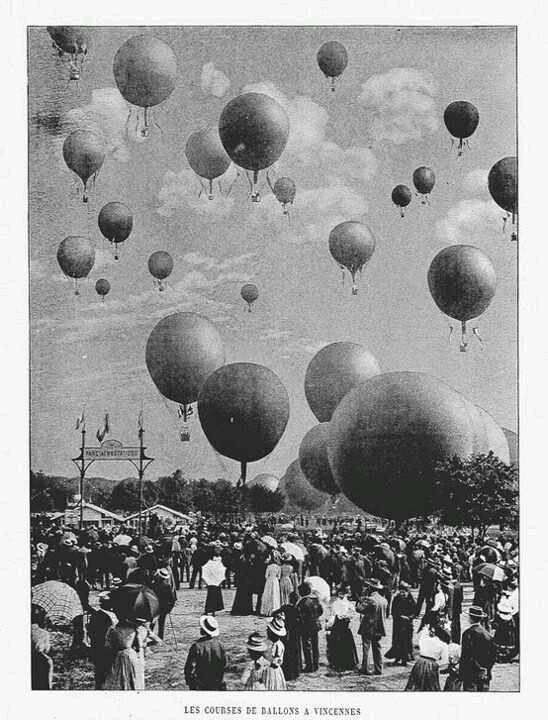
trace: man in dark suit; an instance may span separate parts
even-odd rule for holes
[[[205,614],[200,619],[200,627],[201,637],[191,645],[184,670],[186,684],[192,690],[226,690],[226,684],[223,679],[227,663],[225,650],[223,645],[218,638],[219,634],[219,628],[216,618]]]
[[[383,664],[380,644],[382,639],[386,634],[385,626],[386,622],[387,599],[380,594],[383,590],[382,584],[377,580],[372,580],[368,583],[370,594],[361,599],[356,605],[356,610],[363,616],[357,633],[362,636],[362,646],[363,650],[361,674],[371,675],[368,665],[369,652],[372,648],[375,675],[382,675]]]
[[[492,668],[496,659],[496,648],[493,637],[480,623],[487,616],[479,606],[473,606],[468,609],[471,625],[462,635],[462,647],[460,665],[460,676],[463,681],[463,691],[489,691],[492,674]]]
[[[90,653],[94,668],[95,689],[101,689],[107,674],[110,668],[105,647],[105,640],[108,629],[114,625],[116,621],[114,614],[110,612],[111,607],[110,600],[110,593],[107,591],[99,593],[99,597],[100,609],[92,610],[87,628],[88,636],[90,640]]]
[[[346,563],[346,578],[350,587],[352,598],[359,600],[363,593],[363,589],[366,581],[371,575],[371,566],[369,562],[362,554],[361,547],[356,545],[352,549],[352,554]]]
[[[435,559],[429,558],[426,562],[426,564],[422,573],[417,603],[417,616],[420,614],[423,604],[426,600],[425,614],[432,608],[434,599],[434,590],[436,583],[440,577],[441,563]]]
[[[298,626],[302,644],[305,665],[303,672],[308,673],[317,671],[319,666],[319,656],[318,633],[321,627],[319,619],[323,613],[323,609],[317,597],[311,594],[311,587],[308,582],[304,582],[299,587],[299,592],[301,598],[297,605],[298,621]]]
[[[452,597],[451,613],[450,617],[451,621],[451,638],[454,643],[460,644],[461,640],[461,619],[463,600],[463,587],[459,580],[453,579],[451,582],[453,590]]]

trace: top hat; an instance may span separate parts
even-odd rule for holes
[[[201,629],[211,637],[217,637],[219,634],[219,628],[218,623],[215,617],[208,615],[204,615],[200,618],[199,622]]]

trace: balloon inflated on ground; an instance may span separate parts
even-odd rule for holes
[[[398,520],[428,514],[432,497],[435,467],[438,462],[457,456],[467,458],[472,455],[474,447],[474,430],[465,398],[436,378],[421,373],[407,372],[395,372],[378,375],[350,391],[336,409],[330,422],[328,456],[334,479],[343,492],[352,502],[366,511],[379,516]]]
[[[253,478],[247,483],[247,487],[250,488],[256,486],[260,486],[272,492],[276,491],[280,483],[280,479],[274,475],[267,473],[261,473]]]
[[[150,255],[148,261],[148,269],[154,280],[154,284],[160,292],[164,292],[166,285],[165,280],[170,276],[173,269],[174,264],[172,256],[166,251],[156,251]]]
[[[514,156],[503,158],[493,165],[488,176],[488,183],[489,191],[493,199],[506,213],[504,220],[503,229],[505,229],[507,221],[511,218],[511,224],[515,226],[516,222],[518,209],[518,190],[517,167],[517,158]],[[517,233],[515,229],[512,232],[512,240],[517,240]]]
[[[344,396],[358,384],[367,380],[381,372],[377,359],[365,348],[360,344],[349,342],[339,342],[330,344],[319,350],[309,363],[305,375],[304,388],[307,401],[311,410],[319,422],[329,422],[336,408]]]
[[[321,46],[317,54],[317,62],[320,69],[326,78],[331,81],[331,91],[335,93],[335,83],[340,77],[346,68],[348,63],[348,57],[346,49],[339,41],[328,41]]]
[[[133,217],[131,211],[122,202],[110,202],[101,209],[98,218],[98,225],[102,234],[114,247],[114,259],[119,260],[119,250],[118,245],[125,241],[131,233],[133,226]]]
[[[219,135],[219,130],[217,125],[194,132],[188,139],[185,148],[185,153],[190,166],[198,177],[208,182],[208,199],[213,201],[213,181],[221,177],[230,167],[231,161],[224,148]]]
[[[151,377],[157,389],[164,398],[178,405],[178,416],[185,424],[192,413],[190,406],[196,401],[206,379],[225,362],[225,350],[223,341],[217,329],[206,317],[190,312],[181,312],[169,315],[161,320],[152,331],[146,345],[146,364]]]
[[[222,455],[241,463],[241,480],[245,485],[247,464],[264,458],[274,450],[286,429],[290,410],[289,396],[285,387],[277,375],[265,366],[252,363],[241,362],[226,365],[213,372],[205,381],[200,391],[198,401],[198,414],[203,431],[213,448]]]
[[[105,158],[104,143],[101,137],[92,132],[83,130],[77,130],[68,135],[63,144],[63,157],[68,168],[77,175],[82,182],[83,186],[83,202],[87,203],[89,198],[88,191],[88,185],[90,178],[94,186],[97,175],[103,164]]]
[[[74,280],[74,295],[80,295],[78,280],[87,277],[93,267],[95,260],[95,249],[88,238],[76,236],[71,236],[64,239],[60,244],[57,251],[57,260],[60,267],[66,277]]]
[[[286,496],[289,502],[297,508],[304,510],[314,510],[319,509],[325,506],[329,499],[328,495],[312,486],[308,481],[303,473],[299,459],[297,459],[290,464],[280,482],[280,488]]]
[[[288,139],[290,126],[286,111],[277,101],[262,93],[250,92],[238,96],[229,102],[222,111],[219,123],[219,133],[222,144],[228,155],[236,165],[251,173],[248,177],[251,191],[251,199],[256,202],[260,202],[259,172],[272,166],[279,158],[285,148]]]
[[[150,130],[150,109],[164,102],[172,93],[176,83],[177,73],[177,59],[172,49],[166,43],[151,35],[140,35],[129,39],[118,50],[114,59],[113,72],[116,84],[122,96],[131,105],[144,110],[142,119],[136,110],[136,130],[141,126],[140,133],[142,137],[148,137]],[[127,131],[134,109],[130,109],[126,125]]]
[[[480,316],[487,310],[495,294],[497,285],[497,275],[491,259],[479,248],[467,245],[453,245],[439,252],[433,260],[428,271],[428,284],[430,292],[438,308],[446,315],[461,322],[461,352],[467,352],[467,322]],[[476,326],[472,330],[479,339]]]
[[[328,454],[329,423],[325,422],[317,425],[307,432],[302,441],[299,450],[299,460],[303,474],[313,487],[322,492],[333,496],[340,493],[340,489],[334,479],[329,465]]]
[[[506,438],[508,445],[509,450],[510,462],[511,463],[517,466],[519,463],[519,441],[517,433],[511,430],[506,428],[501,428]]]
[[[476,106],[467,101],[456,101],[449,104],[444,111],[444,121],[447,129],[452,137],[451,144],[452,148],[454,145],[454,138],[458,139],[457,156],[460,157],[464,154],[464,150],[469,148],[468,139],[473,135],[477,128],[479,123],[479,112]]]
[[[375,250],[376,242],[372,232],[366,225],[357,221],[346,221],[334,227],[329,236],[329,249],[332,256],[343,272],[344,281],[344,270],[348,271],[352,280],[352,294],[357,295],[358,291],[356,280],[357,273],[361,273],[370,260]]]

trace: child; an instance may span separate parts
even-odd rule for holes
[[[285,617],[281,612],[273,618],[267,625],[267,638],[272,642],[268,655],[268,659],[270,662],[265,669],[264,680],[266,690],[286,690],[286,683],[282,667],[285,648],[282,638],[286,636]]]
[[[497,651],[497,662],[501,663],[508,662],[514,657],[516,648],[516,628],[514,619],[512,613],[512,608],[507,598],[503,596],[497,606],[497,614],[493,622],[494,634],[494,640]]]
[[[264,680],[265,670],[268,665],[268,663],[263,656],[268,647],[259,633],[255,632],[249,635],[247,646],[249,656],[251,659],[245,668],[241,678],[241,680],[244,685],[245,690],[256,691],[266,690]]]

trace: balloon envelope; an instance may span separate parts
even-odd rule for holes
[[[98,295],[102,296],[102,297],[106,296],[109,292],[111,287],[109,281],[103,278],[98,279],[95,285],[95,289]]]
[[[441,250],[433,260],[428,271],[428,285],[432,296],[439,309],[448,316],[461,321],[465,321],[481,316],[489,306],[495,294],[497,283],[496,271],[489,257],[480,249],[467,245],[454,245]]]
[[[195,173],[200,177],[211,180],[215,179],[225,173],[231,163],[231,161],[226,152],[219,136],[219,132],[218,127],[214,126],[194,132],[188,139],[185,148],[185,153],[190,166]]]
[[[399,183],[392,191],[392,201],[399,207],[405,207],[409,205],[412,199],[412,194],[409,188],[405,185]]]
[[[279,478],[278,478],[271,474],[266,473],[262,473],[253,478],[248,484],[248,487],[261,486],[273,492],[277,490],[280,482]]]
[[[375,357],[360,344],[349,342],[341,342],[328,345],[321,349],[311,360],[306,371],[304,388],[307,401],[313,413],[320,422],[328,422],[331,418],[335,409],[346,394],[357,385],[380,373],[380,367]]]
[[[488,185],[490,194],[498,205],[509,213],[517,213],[517,159],[514,155],[502,159],[495,163],[491,169],[488,176]]]
[[[81,130],[77,130],[66,137],[63,146],[63,155],[65,162],[70,169],[79,176],[85,186],[90,177],[96,173],[101,167],[104,161],[105,156],[103,143],[99,137],[92,132]]]
[[[431,168],[423,166],[416,169],[413,174],[413,182],[417,191],[422,194],[429,194],[433,188],[435,183],[435,175]]]
[[[185,405],[196,402],[200,390],[207,377],[225,362],[225,351],[222,339],[216,328],[206,317],[190,312],[179,312],[165,317],[155,326],[148,339],[146,347],[146,364],[152,379],[160,393],[169,400]]]
[[[240,292],[241,296],[247,303],[251,304],[256,301],[259,295],[256,285],[252,284],[247,284],[242,287]]]
[[[296,194],[296,186],[293,180],[287,177],[280,177],[275,183],[273,187],[273,191],[276,198],[282,204],[292,203]]]
[[[338,264],[348,269],[354,279],[356,272],[371,260],[376,244],[375,239],[369,228],[359,221],[346,221],[334,227],[329,236],[329,248],[333,257]]]
[[[320,68],[324,75],[329,78],[335,78],[341,75],[347,66],[348,62],[348,57],[346,49],[340,42],[334,41],[329,41],[322,45],[317,54],[317,61]]]
[[[169,253],[165,251],[156,251],[149,256],[148,263],[149,273],[155,278],[159,280],[164,280],[170,275],[173,269],[173,259]]]
[[[165,43],[157,38],[150,35],[140,35],[129,39],[120,47],[115,56],[113,68],[114,76],[117,87],[126,101],[139,107],[150,107],[158,105],[169,97],[174,89],[177,75],[177,61],[173,50]]]
[[[83,52],[90,45],[86,38],[86,28],[75,26],[48,26],[47,30],[54,43],[64,52],[70,54],[78,54]]]
[[[394,372],[379,375],[356,387],[342,401],[331,418],[328,448],[329,462],[336,482],[348,498],[359,507],[380,517],[399,519],[421,515],[429,511],[436,463],[457,455],[464,458],[472,455],[474,443],[474,431],[467,406],[468,401],[436,378],[424,374],[411,372]]]
[[[508,445],[509,449],[510,463],[518,466],[519,462],[519,442],[517,433],[513,431],[506,428],[501,428],[506,438]]]
[[[340,490],[333,477],[329,463],[327,449],[329,433],[329,423],[325,422],[317,425],[307,432],[302,441],[299,450],[299,459],[303,473],[312,486],[321,491],[333,495],[338,494]]]
[[[259,460],[274,450],[285,430],[289,417],[290,408],[288,392],[276,374],[266,367],[258,364],[240,362],[223,366],[209,376],[201,389],[198,400],[198,414],[204,433],[215,450],[225,456],[244,463]]]
[[[297,459],[288,467],[280,484],[289,502],[299,508],[305,510],[313,510],[324,506],[329,497],[326,494],[316,489],[308,482],[301,469],[300,461]]]
[[[60,244],[57,253],[57,260],[64,274],[68,277],[76,279],[83,278],[87,276],[93,267],[95,259],[95,249],[88,238],[73,236],[65,238]]]
[[[510,461],[510,456],[508,442],[502,429],[491,415],[481,407],[477,406],[479,414],[484,423],[486,440],[486,448],[482,450],[482,454],[487,454],[491,452],[503,462],[509,465]]]
[[[129,209],[122,202],[109,202],[101,210],[98,217],[98,225],[103,236],[111,242],[120,243],[126,240],[129,236],[132,230],[133,224],[133,218]]]
[[[239,166],[248,170],[262,170],[272,165],[279,158],[285,147],[289,133],[289,121],[286,111],[278,102],[264,94],[252,92],[239,95],[228,103],[223,110],[219,122],[219,133],[221,141],[230,158]]]
[[[470,137],[475,131],[479,123],[479,111],[473,104],[466,101],[455,101],[447,106],[444,112],[444,122],[450,134],[455,138],[462,139]]]

